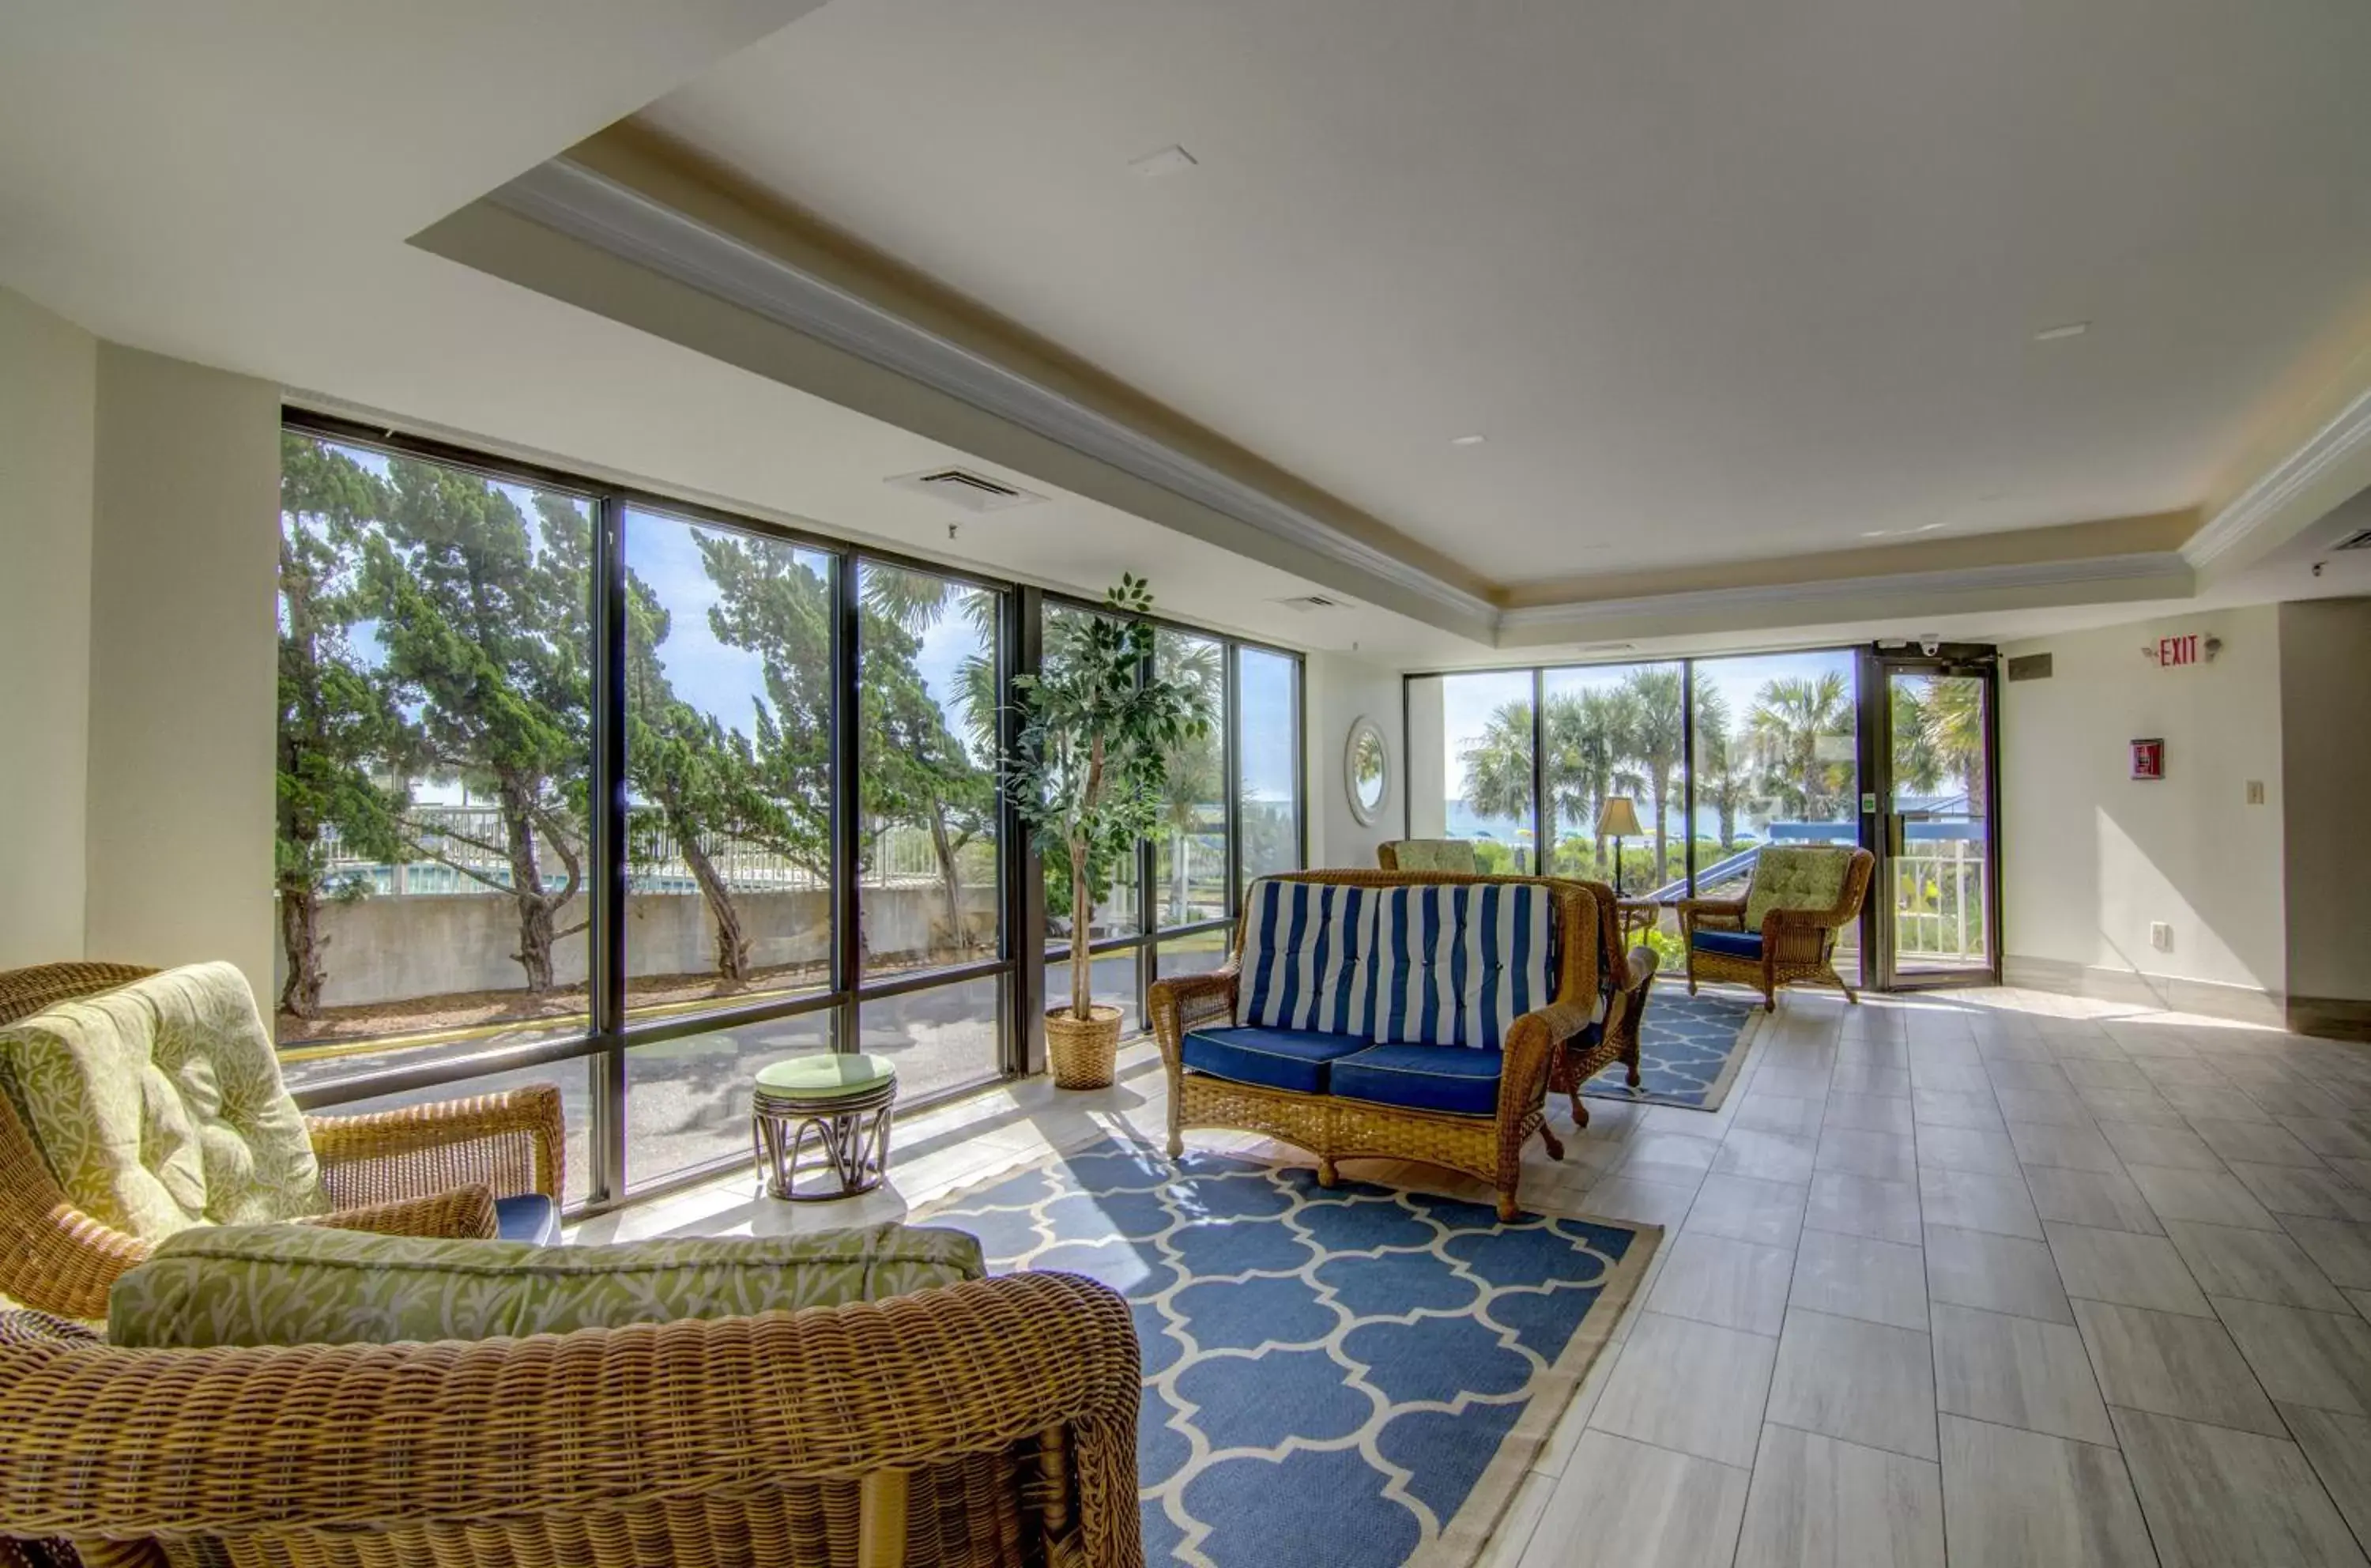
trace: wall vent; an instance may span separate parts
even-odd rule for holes
[[[958,467],[940,467],[892,478],[885,481],[893,487],[929,496],[969,513],[981,513],[1036,503],[1046,498],[980,473]]]
[[[2365,528],[2354,532],[2337,541],[2332,548],[2336,550],[2351,550],[2371,548],[2371,528]]]
[[[2006,663],[2006,677],[2012,682],[2051,678],[2053,673],[2053,655],[2048,652],[2035,653],[2010,657]]]
[[[1350,607],[1350,601],[1320,594],[1310,594],[1277,599],[1273,602],[1300,613],[1313,613]]]

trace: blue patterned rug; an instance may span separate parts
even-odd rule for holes
[[[1674,1104],[1712,1112],[1720,1106],[1762,1015],[1758,1003],[1743,991],[1724,995],[1707,991],[1690,997],[1682,983],[1666,986],[1659,983],[1650,992],[1640,1036],[1641,1086],[1634,1091],[1626,1084],[1626,1069],[1618,1064],[1604,1070],[1582,1088],[1588,1097]]]
[[[1655,1227],[1531,1215],[1501,1226],[1490,1206],[1350,1182],[1324,1191],[1312,1170],[1191,1150],[1174,1166],[1152,1150],[1108,1141],[1046,1159],[925,1208],[914,1218],[977,1235],[993,1270],[1049,1269],[1090,1275],[1125,1293],[1133,1304],[1146,1371],[1139,1444],[1147,1562],[1215,1568],[1462,1567],[1473,1562],[1630,1295],[1660,1235]]]

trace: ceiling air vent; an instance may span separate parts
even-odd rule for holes
[[[2365,528],[2354,532],[2337,541],[2332,548],[2336,550],[2351,550],[2371,548],[2371,528]]]
[[[1311,594],[1282,598],[1272,601],[1298,613],[1310,613],[1351,607],[1348,601],[1319,594]]]
[[[980,473],[957,467],[940,467],[889,478],[885,482],[894,487],[926,495],[969,513],[982,513],[1040,502],[1046,498]]]

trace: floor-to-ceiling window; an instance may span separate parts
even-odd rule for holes
[[[1073,929],[1067,868],[1047,865],[1043,928],[1023,926],[1024,838],[998,788],[996,757],[1012,735],[1024,609],[1050,662],[1085,607],[993,582],[711,510],[295,413],[283,439],[277,870],[281,974],[271,1006],[288,1078],[307,1104],[377,1108],[552,1080],[566,1097],[570,1201],[607,1201],[746,1157],[749,1078],[766,1062],[802,1052],[869,1049],[896,1060],[907,1103],[991,1080],[1024,1060],[1016,1006],[1024,958],[1050,960],[1044,990],[1064,994]],[[1162,622],[1155,662],[1206,690],[1214,723],[1174,759],[1160,831],[1106,891],[1090,934],[1097,993],[1138,1017],[1151,975],[1217,964],[1243,878],[1301,862],[1299,657]]]
[[[1687,896],[1741,896],[1761,847],[1772,843],[1857,843],[1860,837],[1856,657],[1850,650],[1408,676],[1405,684],[1410,765],[1408,833],[1475,840],[1486,870],[1530,870],[1533,843],[1544,845],[1550,872],[1618,884],[1625,897],[1670,905]],[[1677,957],[1677,917],[1666,908],[1650,938]],[[1858,928],[1844,933],[1840,967],[1857,973]]]
[[[1552,668],[1542,672],[1542,812],[1550,871],[1614,884],[1629,896],[1674,898],[1685,890],[1687,877],[1685,718],[1687,682],[1684,665],[1669,663]],[[1638,832],[1610,831],[1627,820]]]
[[[1474,841],[1486,871],[1518,873],[1537,870],[1540,824],[1535,812],[1538,672],[1527,670],[1410,677],[1408,684],[1410,778],[1408,792],[1410,837],[1453,837]]]
[[[1699,897],[1743,897],[1759,847],[1764,844],[1859,844],[1860,835],[1856,657],[1849,651],[1829,650],[1693,661],[1691,674],[1694,742],[1694,832],[1698,846],[1695,882]],[[1840,933],[1836,966],[1847,979],[1858,980],[1860,927],[1856,921]]]
[[[1300,714],[1301,667],[1299,656],[1181,626],[1157,623],[1150,674],[1185,682],[1201,691],[1210,721],[1203,734],[1182,744],[1171,756],[1155,832],[1134,864],[1116,870],[1096,897],[1093,926],[1086,935],[1093,1000],[1121,1008],[1130,1029],[1143,1027],[1146,992],[1158,977],[1213,970],[1225,962],[1242,888],[1251,878],[1303,864],[1304,818]],[[1069,997],[1079,934],[1069,868],[1051,851],[1044,857],[1047,1006]],[[1058,669],[1079,628],[1100,610],[1047,597],[1043,610],[1043,663]]]

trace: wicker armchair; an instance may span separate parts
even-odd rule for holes
[[[1873,874],[1873,854],[1856,847],[1851,853],[1836,905],[1825,909],[1772,909],[1764,915],[1759,933],[1748,933],[1743,924],[1748,900],[1684,900],[1677,906],[1688,961],[1688,990],[1694,995],[1700,980],[1734,982],[1750,986],[1762,992],[1766,1008],[1774,1009],[1779,986],[1808,981],[1835,986],[1856,1006],[1858,996],[1833,965],[1839,934],[1858,917]],[[1725,932],[1760,940],[1735,945],[1757,951],[1737,952],[1698,946],[1701,932]]]
[[[540,1193],[558,1204],[562,1191],[564,1138],[561,1095],[556,1086],[538,1085],[515,1090],[371,1114],[307,1118],[311,1140],[332,1210],[317,1222],[387,1232],[426,1235],[477,1234],[481,1210],[464,1189],[481,1188],[498,1196]],[[32,1137],[5,1097],[0,1095],[0,1295],[36,1309],[75,1319],[103,1319],[110,1285],[148,1255],[152,1243],[119,1230],[75,1208],[58,1186]],[[76,963],[0,972],[0,1026],[26,1018],[58,1001],[105,991],[156,972],[133,965]]]
[[[1621,1042],[1606,1035],[1578,1050],[1570,1048],[1597,1020],[1600,944],[1565,940],[1552,1002],[1516,1020],[1506,1039],[1494,1116],[1487,1119],[1282,1090],[1185,1070],[1182,1051],[1187,1032],[1233,1016],[1248,911],[1239,917],[1233,948],[1225,965],[1216,972],[1158,981],[1150,993],[1149,1009],[1169,1082],[1169,1154],[1182,1153],[1182,1133],[1190,1128],[1221,1128],[1264,1134],[1315,1154],[1321,1186],[1335,1185],[1336,1160],[1350,1158],[1405,1159],[1477,1177],[1494,1186],[1499,1216],[1511,1220],[1518,1211],[1521,1151],[1535,1134],[1552,1159],[1563,1159],[1562,1144],[1546,1124],[1544,1102],[1552,1071],[1578,1073],[1582,1082],[1620,1055]],[[1588,884],[1577,882],[1437,873],[1341,870],[1293,872],[1281,880],[1371,887],[1524,882],[1549,887],[1557,894],[1563,929],[1598,928],[1599,917]]]
[[[1625,1066],[1627,1085],[1635,1090],[1640,1083],[1640,1033],[1651,986],[1660,968],[1660,954],[1643,943],[1625,953],[1622,949],[1622,919],[1617,897],[1609,883],[1576,879],[1552,879],[1588,890],[1597,909],[1599,967],[1605,1015],[1593,1041],[1584,1035],[1580,1043],[1570,1043],[1552,1058],[1548,1092],[1566,1095],[1575,1126],[1586,1130],[1590,1118],[1580,1092],[1591,1078],[1617,1060]]]
[[[860,1305],[480,1342],[209,1350],[110,1349],[79,1328],[32,1312],[0,1316],[0,1537],[62,1542],[91,1565],[214,1563],[364,1568],[727,1563],[757,1568],[1142,1568],[1135,1448],[1140,1383],[1138,1341],[1127,1302],[1091,1280],[1022,1273]]]

